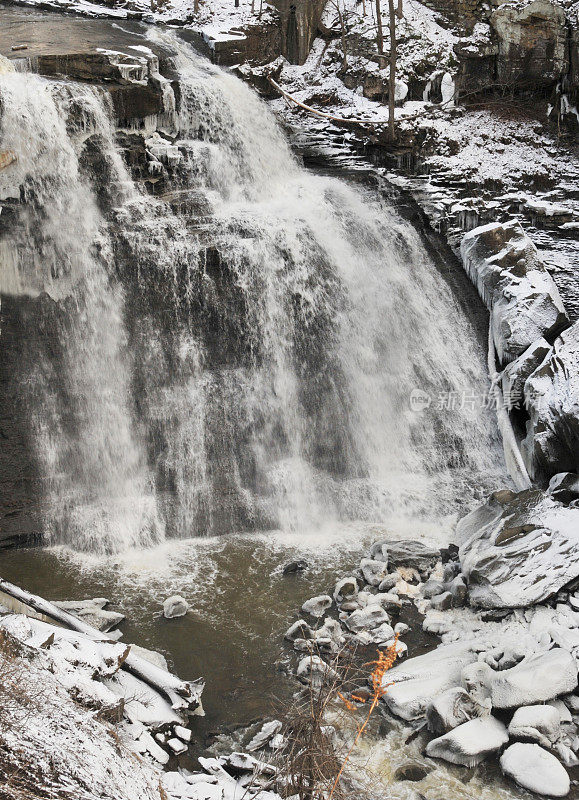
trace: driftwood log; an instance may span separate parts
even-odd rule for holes
[[[185,681],[129,651],[121,667],[147,684],[169,700],[173,709],[186,714],[194,713],[201,707],[201,697],[204,687],[204,680]],[[115,642],[112,639],[82,620],[46,600],[0,578],[0,592],[40,615],[48,618],[64,627],[85,635],[93,640]]]

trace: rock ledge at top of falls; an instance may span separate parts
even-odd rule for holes
[[[496,492],[482,505],[472,511],[458,523],[456,533],[460,547],[459,554],[462,570],[468,582],[471,605],[486,608],[509,608],[524,607],[541,601],[553,594],[579,575],[579,508],[569,508],[538,490],[530,489],[517,493],[507,490]]]
[[[174,98],[169,81],[159,73],[159,59],[155,53],[144,45],[130,54],[109,50],[99,49],[93,52],[71,52],[60,54],[40,54],[26,59],[28,69],[45,77],[66,77],[72,80],[104,84],[110,94],[117,123],[122,125],[133,120],[143,120],[172,110]]]
[[[522,354],[529,346],[542,337],[550,340],[570,324],[557,287],[540,258],[537,249],[518,221],[512,220],[505,223],[496,222],[473,229],[463,237],[460,250],[464,266],[491,314],[491,322],[494,344],[501,362],[510,362]]]

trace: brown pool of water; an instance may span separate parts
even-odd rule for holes
[[[311,596],[331,590],[337,578],[350,572],[358,563],[363,545],[360,539],[343,548],[319,548],[313,553],[309,548],[280,545],[274,536],[225,536],[220,538],[171,543],[144,553],[134,553],[119,560],[94,560],[78,557],[65,550],[40,548],[5,551],[0,554],[0,576],[50,600],[108,597],[112,608],[127,615],[122,627],[123,640],[162,652],[180,678],[193,679],[202,676],[207,680],[203,700],[206,716],[193,724],[199,746],[209,734],[227,727],[246,724],[257,718],[278,714],[296,688],[295,679],[288,677],[276,662],[290,659],[292,651],[282,640],[287,627],[298,617],[301,604]],[[163,599],[177,593],[185,597],[191,608],[185,617],[167,621],[162,614]],[[304,558],[311,564],[304,573],[283,576],[283,566],[296,558]]]

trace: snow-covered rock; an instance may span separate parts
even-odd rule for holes
[[[302,611],[316,618],[321,618],[332,605],[332,598],[328,595],[321,595],[308,599],[302,606]]]
[[[354,598],[358,593],[358,585],[355,577],[345,577],[338,581],[335,586],[333,595],[336,602],[340,604],[343,600]]]
[[[264,724],[256,735],[251,740],[245,749],[249,752],[261,749],[267,745],[282,729],[282,723],[278,720],[272,720]]]
[[[576,659],[569,652],[560,648],[556,648],[547,652],[532,655],[511,669],[493,673],[491,685],[491,699],[494,708],[505,709],[545,702],[567,693],[574,691],[578,684]]]
[[[294,641],[297,639],[311,639],[313,636],[313,632],[310,626],[303,619],[299,619],[290,626],[290,627],[286,632],[284,638],[289,641]]]
[[[502,363],[509,362],[522,355],[529,346],[542,337],[548,338],[559,332],[569,324],[565,309],[557,288],[540,258],[536,247],[516,219],[505,223],[493,223],[473,229],[464,235],[461,245],[461,256],[466,270],[490,312],[492,331],[495,348]]]
[[[431,606],[434,610],[443,611],[451,608],[452,604],[452,594],[448,591],[444,591],[444,592],[433,597],[431,601]]]
[[[579,472],[579,322],[575,322],[573,326],[561,334],[556,340],[548,356],[527,380],[524,387],[525,405],[529,414],[526,439],[522,443],[522,453],[530,476],[548,476],[565,471]]]
[[[428,743],[426,750],[427,755],[432,757],[441,758],[452,763],[471,767],[483,761],[489,754],[498,750],[507,743],[509,738],[505,725],[493,716],[486,716],[468,721],[444,735]]]
[[[121,623],[126,618],[123,614],[105,609],[109,602],[106,598],[96,598],[92,599],[79,601],[54,601],[56,606],[73,614],[99,630],[105,632],[109,631]]]
[[[185,599],[178,595],[174,595],[166,599],[163,604],[163,614],[166,619],[171,619],[183,616],[188,612],[188,604]]]
[[[379,592],[388,592],[396,586],[400,579],[400,575],[396,572],[384,576],[385,577],[379,585],[378,588]]]
[[[567,772],[555,756],[536,744],[521,743],[517,742],[508,747],[500,758],[500,763],[503,773],[517,782],[520,786],[534,793],[551,797],[564,797],[570,792],[570,780]]]
[[[298,678],[303,682],[310,682],[315,686],[319,686],[328,681],[333,681],[337,679],[338,675],[335,670],[318,656],[314,654],[306,656],[299,662],[296,673]]]
[[[434,697],[428,707],[426,714],[429,731],[440,735],[446,733],[462,724],[478,717],[484,716],[490,712],[489,708],[478,703],[461,687],[454,687]]]
[[[376,604],[369,605],[362,609],[358,609],[350,614],[345,621],[347,628],[354,633],[364,630],[371,630],[375,629],[384,623],[389,623],[390,619],[388,615],[381,605]]]
[[[547,491],[554,499],[567,505],[574,501],[579,499],[579,477],[578,473],[565,472],[558,473],[551,478]]]
[[[561,733],[560,725],[561,715],[557,708],[550,705],[534,705],[517,708],[508,728],[509,735],[512,739],[535,742],[549,749],[560,737]]]
[[[465,666],[476,660],[477,654],[470,644],[454,643],[441,646],[429,653],[413,658],[391,669],[384,678],[384,687],[387,691],[383,698],[385,705],[396,715],[407,720],[417,719],[424,716],[427,708],[433,697],[460,684],[462,671]]]
[[[519,356],[508,364],[502,373],[501,378],[502,390],[505,404],[508,409],[516,408],[521,409],[524,403],[524,386],[527,379],[541,364],[551,350],[551,346],[543,337],[534,342]]]
[[[409,540],[386,540],[373,545],[370,553],[372,558],[377,559],[381,556],[392,567],[408,567],[416,569],[424,579],[428,577],[436,564],[440,559],[440,551],[435,548],[430,547],[419,541]]]
[[[387,575],[387,563],[385,562],[371,559],[362,559],[360,563],[360,568],[365,581],[372,586],[378,587]]]
[[[496,492],[484,503],[458,522],[456,535],[460,545],[460,558],[463,572],[468,582],[470,603],[484,608],[521,607],[536,603],[550,596],[579,575],[579,509],[568,508],[537,490],[531,489],[517,493],[507,490]]]

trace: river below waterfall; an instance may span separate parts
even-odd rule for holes
[[[6,267],[2,280],[2,335],[7,348],[0,384],[2,416],[11,444],[3,471],[18,470],[22,489],[17,511],[11,510],[4,479],[0,504],[12,533],[19,525],[41,536],[44,546],[0,553],[1,576],[53,600],[105,596],[125,615],[124,639],[163,652],[180,677],[206,677],[205,719],[198,722],[197,746],[212,732],[272,714],[290,697],[295,685],[284,673],[283,634],[305,599],[330,589],[338,575],[350,572],[375,537],[421,539],[441,546],[450,542],[456,517],[489,490],[508,483],[493,409],[487,405],[486,333],[476,295],[456,261],[433,253],[391,197],[369,176],[348,177],[326,163],[306,170],[266,106],[235,78],[211,66],[172,33],[65,18],[66,37],[79,36],[79,48],[101,45],[126,51],[135,42],[172,52],[178,103],[148,135],[147,146],[172,165],[172,183],[158,196],[150,196],[124,163],[103,91],[89,85],[19,73],[0,77],[3,146],[18,154],[19,185],[27,187],[18,225],[2,231]],[[482,766],[465,789],[459,769],[436,770],[436,786],[443,797],[493,799],[518,795],[489,780]],[[12,11],[19,39],[43,50],[41,21],[55,16],[35,13],[36,33],[32,38],[25,11]],[[386,776],[411,753],[394,730],[380,769]],[[192,605],[187,617],[167,622],[161,615],[162,600],[178,592]],[[302,575],[282,576],[283,565],[300,557],[310,565]],[[413,656],[432,643],[417,632],[408,641]],[[0,174],[0,197],[11,197],[12,188]],[[188,198],[176,211],[175,192]]]

